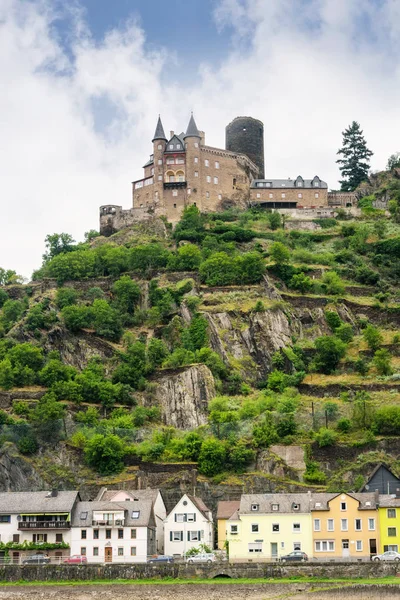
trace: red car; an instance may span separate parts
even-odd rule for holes
[[[82,555],[73,555],[69,557],[68,556],[65,560],[64,558],[64,564],[78,564],[87,563],[87,557]]]

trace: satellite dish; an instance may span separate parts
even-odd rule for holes
[[[367,484],[364,486],[366,490],[369,490],[370,488],[371,487]]]

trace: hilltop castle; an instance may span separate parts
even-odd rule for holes
[[[160,116],[152,140],[153,152],[144,166],[144,177],[132,183],[133,208],[126,210],[116,205],[100,206],[100,232],[104,235],[109,235],[123,228],[156,216],[163,216],[173,223],[178,222],[185,207],[195,205],[203,212],[217,212],[233,206],[245,207],[254,204],[273,209],[286,209],[328,207],[327,184],[317,176],[307,180],[299,176],[295,179],[264,179],[264,127],[262,121],[249,117],[236,117],[226,128],[226,149],[220,149],[206,145],[204,131],[199,131],[192,113],[186,132],[178,134],[172,131],[167,139]]]

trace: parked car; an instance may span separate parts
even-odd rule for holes
[[[216,560],[215,554],[211,553],[202,553],[200,554],[194,555],[187,558],[187,563],[191,564],[196,563],[210,564]]]
[[[50,558],[46,555],[42,554],[33,554],[23,560],[22,564],[39,564],[44,565],[42,564],[47,564],[50,562]]]
[[[395,551],[387,551],[385,552],[377,555],[372,558],[373,561],[400,561],[400,553],[399,553]]]
[[[283,562],[287,562],[291,561],[302,562],[308,561],[308,557],[306,553],[301,551],[294,551],[286,555],[282,556],[281,555],[280,561]]]
[[[87,557],[82,555],[72,555],[72,556],[65,558],[63,562],[65,563],[63,564],[78,564],[87,563]]]
[[[157,564],[162,563],[167,564],[171,564],[175,561],[174,560],[173,556],[163,555],[158,555],[160,556],[150,558],[148,561],[149,564]]]

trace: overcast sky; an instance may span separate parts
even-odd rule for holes
[[[400,87],[400,0],[168,0],[67,0],[0,0],[0,159],[1,215],[0,265],[29,277],[33,269],[40,266],[46,234],[65,231],[82,241],[84,232],[98,226],[98,207],[103,204],[131,205],[131,181],[142,176],[141,168],[152,150],[151,141],[159,112],[166,131],[185,129],[192,109],[209,145],[224,147],[224,126],[237,115],[251,115],[264,121],[265,130],[266,174],[271,177],[319,176],[335,189],[339,175],[335,161],[343,130],[353,120],[360,121],[369,146],[373,151],[372,170],[383,169],[390,154],[400,149],[399,91]]]

